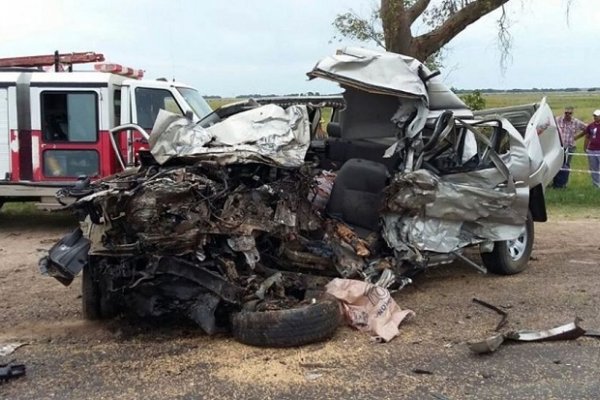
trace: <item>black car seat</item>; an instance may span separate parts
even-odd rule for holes
[[[329,137],[327,141],[327,158],[331,161],[340,165],[353,158],[359,158],[373,161],[384,164],[391,173],[397,164],[397,157],[390,159],[384,159],[383,156],[387,148],[396,142],[397,127],[391,122],[391,118],[397,110],[399,105],[398,98],[393,96],[379,95],[365,92],[345,86],[344,98],[346,105],[345,109],[339,112],[339,124],[335,121],[329,124],[328,129]]]
[[[362,159],[350,159],[344,163],[337,174],[326,210],[331,217],[338,218],[351,225],[372,231],[377,230],[379,221],[379,214],[383,197],[383,190],[387,183],[389,175],[388,170],[384,164],[373,161]]]

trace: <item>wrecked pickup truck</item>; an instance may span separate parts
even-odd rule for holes
[[[385,288],[400,288],[421,270],[461,258],[480,270],[512,275],[526,268],[533,242],[533,221],[545,221],[544,188],[562,164],[562,150],[550,108],[542,102],[522,135],[502,116],[478,118],[419,61],[401,55],[348,47],[318,63],[307,76],[335,81],[344,89],[343,101],[332,99],[319,103],[259,104],[253,100],[222,107],[198,122],[162,110],[150,135],[135,126],[149,141],[150,151],[141,155],[141,165],[114,176],[81,184],[67,194],[78,199],[67,207],[80,217],[80,227],[57,243],[40,262],[41,270],[67,285],[82,271],[83,313],[87,319],[110,318],[128,309],[144,317],[176,313],[194,320],[207,334],[230,330],[239,341],[256,345],[289,346],[331,337],[340,320],[337,303],[320,291],[334,277],[365,280]],[[316,141],[321,106],[338,107],[327,138]],[[479,244],[483,265],[464,256],[464,248]]]

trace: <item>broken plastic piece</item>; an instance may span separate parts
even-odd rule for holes
[[[26,371],[25,365],[21,364],[13,364],[9,363],[9,364],[0,365],[0,383],[8,381],[10,379],[16,378],[25,375]]]

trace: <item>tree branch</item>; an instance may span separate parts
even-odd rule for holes
[[[468,26],[478,20],[483,16],[500,7],[510,0],[476,0],[467,5],[448,18],[442,25],[428,33],[422,35],[414,39],[418,50],[418,59],[425,59],[432,53],[445,45]]]
[[[418,19],[425,10],[429,5],[430,4],[430,0],[417,0],[410,8],[408,11],[408,17],[411,24]]]

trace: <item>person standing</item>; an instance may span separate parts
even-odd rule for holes
[[[600,188],[600,109],[594,110],[593,117],[594,121],[586,127],[585,132],[584,149],[588,156],[589,168],[591,172],[592,183],[596,188]]]
[[[574,108],[568,105],[564,110],[564,115],[556,118],[556,122],[561,136],[562,143],[566,153],[564,163],[560,171],[554,176],[552,187],[557,188],[566,188],[569,178],[572,155],[576,149],[576,140],[583,136],[587,125],[579,119],[574,118],[573,114]]]

